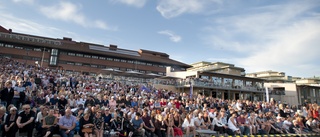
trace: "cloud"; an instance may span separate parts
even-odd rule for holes
[[[34,0],[11,0],[15,3],[22,3],[33,4],[34,2]]]
[[[156,8],[161,15],[166,18],[171,18],[176,17],[182,14],[187,13],[199,13],[203,12],[207,10],[209,6],[214,7],[217,5],[221,4],[223,2],[220,0],[160,0]]]
[[[177,35],[173,32],[169,30],[165,30],[157,32],[160,34],[169,36],[170,40],[174,42],[180,42],[182,38],[180,37],[182,36]]]
[[[109,0],[116,3],[121,3],[131,6],[135,7],[140,8],[142,7],[146,4],[147,0]]]
[[[70,2],[61,2],[57,4],[52,6],[41,6],[40,9],[41,13],[47,17],[51,19],[60,20],[68,22],[72,22],[80,25],[84,27],[101,28],[99,29],[110,30],[117,30],[113,27],[108,26],[105,22],[99,20],[91,21],[91,19],[89,19],[82,13],[81,12],[81,5],[76,5]]]
[[[290,75],[307,76],[319,75],[320,73],[318,69],[320,66],[318,59],[320,56],[318,53],[320,50],[319,42],[320,32],[320,18],[311,12],[316,6],[318,4],[301,2],[289,3],[256,8],[252,8],[247,12],[230,16],[226,16],[213,19],[211,26],[204,27],[204,30],[210,34],[204,35],[203,39],[207,45],[211,46],[214,50],[223,49],[231,54],[226,56],[231,56],[235,62],[235,64],[245,68],[247,72],[252,72],[268,70],[283,71]]]

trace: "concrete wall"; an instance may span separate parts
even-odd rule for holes
[[[285,89],[285,95],[270,95],[270,99],[272,97],[276,100],[280,100],[281,102],[285,102],[291,105],[299,105],[298,99],[297,88],[295,83],[264,83],[264,86],[269,88],[271,89],[275,87],[284,87]]]

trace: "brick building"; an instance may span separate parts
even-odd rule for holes
[[[169,54],[141,49],[137,51],[118,48],[117,45],[111,45],[107,46],[84,42],[77,42],[72,40],[72,38],[67,38],[59,39],[24,34],[14,32],[10,29],[6,29],[0,26],[0,55],[11,58],[30,64],[38,63],[40,66],[45,67],[61,69],[74,73],[81,73],[95,75],[102,72],[104,68],[124,72],[136,72],[142,75],[152,74],[157,75],[165,75],[167,66],[184,71],[191,66],[169,58]]]

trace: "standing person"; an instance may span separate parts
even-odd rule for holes
[[[1,103],[2,104],[7,107],[8,107],[9,104],[10,106],[12,99],[13,101],[14,91],[14,90],[12,86],[12,81],[8,80],[5,84],[5,88],[4,89],[0,91],[0,95]]]
[[[17,108],[15,107],[11,107],[10,109],[10,113],[8,114],[5,122],[4,127],[5,136],[10,137],[15,137],[16,133],[18,130],[18,128],[16,123],[17,117],[18,119]]]
[[[58,123],[60,130],[60,135],[63,137],[73,137],[74,135],[74,129],[76,126],[76,117],[72,115],[71,109],[66,109],[65,111],[65,115],[59,119],[59,123]]]
[[[94,130],[96,137],[103,137],[104,125],[104,117],[102,117],[101,110],[97,110],[96,114],[93,120],[94,126]]]
[[[22,106],[23,110],[23,111],[19,113],[18,117],[16,122],[19,129],[19,132],[22,133],[27,132],[27,136],[29,137],[33,137],[32,136],[34,125],[35,112],[33,111],[31,111],[31,109],[30,105],[26,104]]]

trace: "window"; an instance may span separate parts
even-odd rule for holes
[[[99,57],[99,59],[103,60],[107,59],[104,57]]]
[[[147,63],[147,66],[152,66],[152,64],[151,63]]]
[[[60,55],[67,55],[69,53],[65,52],[60,52]]]
[[[121,59],[121,62],[125,62],[124,63],[128,61]]]
[[[50,63],[48,64],[53,65],[57,65],[57,57],[55,56],[51,56],[50,59]]]
[[[121,60],[119,59],[114,59],[114,61],[119,62]]]
[[[156,64],[152,64],[152,66],[157,67],[159,66]]]
[[[132,71],[132,69],[125,69],[128,71]]]
[[[144,62],[138,62],[142,65],[146,65],[146,63]]]
[[[52,49],[51,52],[52,57],[53,56],[57,56],[58,54],[58,49]]]
[[[134,61],[130,60],[126,61],[129,63],[134,63]]]
[[[82,66],[82,63],[75,63],[76,66]]]
[[[144,73],[146,72],[142,70],[139,72]]]
[[[72,62],[67,62],[68,65],[74,65],[74,63]]]
[[[90,67],[90,64],[88,64],[84,63],[83,66],[88,67]]]
[[[107,58],[108,61],[113,61],[113,59],[111,58]]]
[[[17,49],[23,49],[23,47],[17,46],[14,47]]]
[[[3,47],[5,45],[2,43],[0,43],[0,47]]]
[[[83,57],[83,54],[81,54],[77,53],[76,56],[81,57]]]
[[[68,55],[71,56],[75,56],[75,53],[70,53],[69,51]]]
[[[7,44],[6,43],[5,47],[12,48],[13,48],[13,45]]]
[[[97,68],[97,65],[91,65],[91,67]]]
[[[91,56],[89,55],[84,55],[85,58],[91,58]]]
[[[100,68],[106,68],[106,66],[102,65],[97,66]]]
[[[92,58],[97,59],[98,59],[98,56],[92,56]]]
[[[32,50],[41,52],[42,51],[41,48],[35,48]]]

